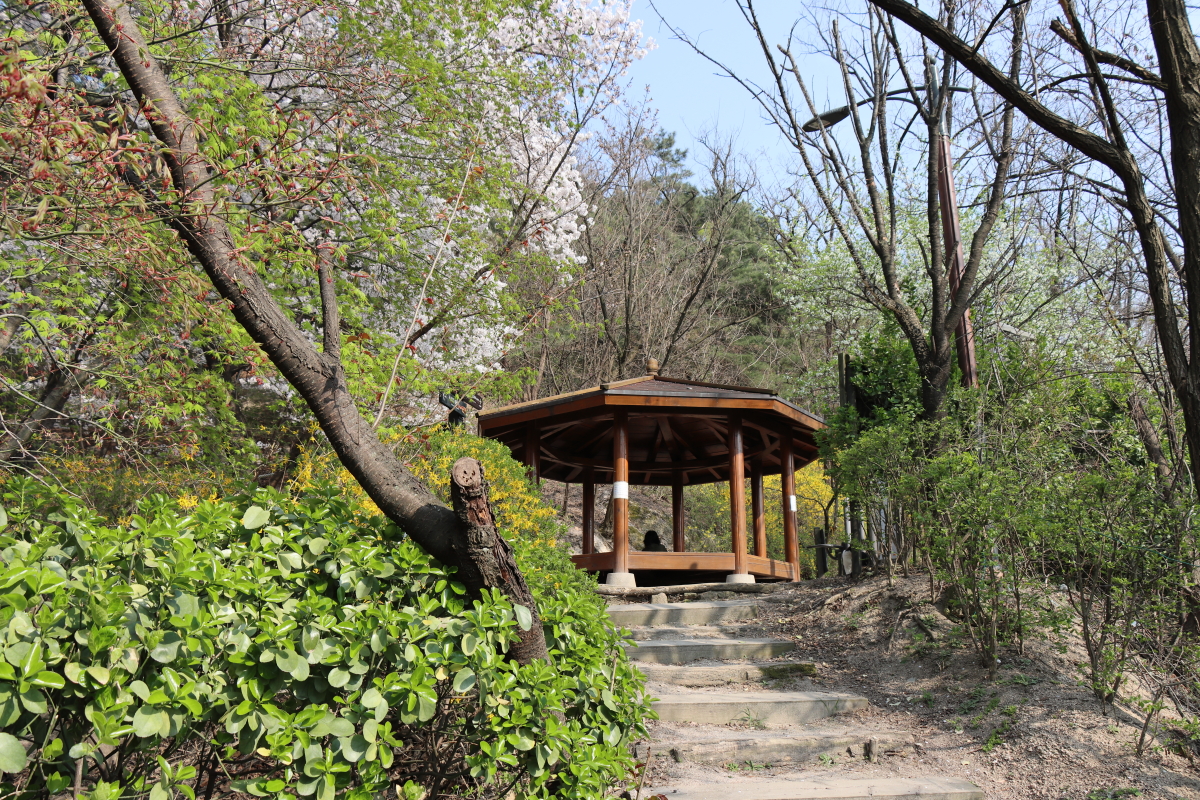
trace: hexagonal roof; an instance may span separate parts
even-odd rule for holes
[[[622,409],[628,414],[630,483],[669,486],[678,472],[686,485],[729,480],[728,425],[733,416],[741,416],[746,467],[750,471],[753,459],[759,459],[765,474],[777,474],[782,470],[781,443],[786,435],[792,439],[795,466],[799,468],[817,458],[814,432],[826,426],[820,418],[764,389],[714,384],[649,375],[570,393],[479,412],[479,434],[505,443],[518,459],[525,461],[527,444],[533,435],[540,444],[541,478],[578,483],[589,466],[593,469],[595,482],[612,481],[612,446],[614,413]]]

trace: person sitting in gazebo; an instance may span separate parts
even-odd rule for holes
[[[660,540],[658,532],[654,530],[646,531],[642,551],[645,552],[669,552],[668,550]]]

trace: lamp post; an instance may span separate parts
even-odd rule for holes
[[[945,245],[950,258],[949,275],[951,298],[958,293],[965,270],[965,258],[962,243],[961,228],[953,180],[950,137],[942,132],[940,122],[936,136],[939,208]],[[955,344],[962,385],[968,388],[977,388],[978,382],[973,328],[969,306],[955,328]],[[823,113],[812,118],[801,127],[801,131],[811,133],[836,124],[849,116],[852,110],[850,106],[843,106]],[[902,96],[927,87],[920,87],[915,90],[904,89],[887,92],[882,97],[886,99],[894,98],[914,102]],[[857,102],[854,107],[877,101],[877,96]],[[935,85],[928,88],[932,97],[936,97],[939,88]],[[966,91],[958,87],[949,87],[946,91]]]

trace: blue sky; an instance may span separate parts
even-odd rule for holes
[[[635,0],[633,15],[643,20],[645,34],[656,41],[657,48],[630,68],[631,95],[637,97],[648,85],[652,104],[658,109],[660,127],[676,134],[678,146],[687,148],[693,159],[700,151],[695,138],[714,129],[724,136],[736,135],[738,150],[755,160],[761,170],[768,170],[789,158],[789,149],[776,130],[765,121],[759,105],[732,79],[718,76],[719,69],[676,38],[661,21],[648,0]],[[664,18],[733,69],[762,81],[767,75],[759,46],[732,0],[654,0]],[[769,0],[758,10],[773,41],[783,41],[796,17],[799,4]],[[804,61],[817,102],[832,98],[829,106],[844,104],[836,101],[840,94],[828,59],[812,57]],[[705,167],[700,159],[690,165],[700,178]]]

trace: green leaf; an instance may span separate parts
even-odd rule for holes
[[[310,675],[310,667],[307,660],[302,657],[295,658],[295,667],[289,671],[294,681],[304,681],[308,679]]]
[[[514,604],[513,607],[518,624],[523,631],[529,631],[532,625],[532,614],[528,608],[519,604]]]
[[[23,594],[13,592],[0,595],[0,601],[5,605],[14,607],[16,610],[23,611],[28,607],[28,600]]]
[[[370,745],[362,735],[356,735],[348,738],[339,739],[342,754],[350,763],[355,763],[362,759]]]
[[[6,692],[7,696],[2,700],[0,700],[0,727],[7,727],[18,721],[21,715],[20,705],[17,697],[10,692]]]
[[[436,704],[435,700],[423,694],[418,696],[418,719],[422,722],[427,722],[432,719],[436,712]]]
[[[102,685],[107,685],[111,677],[111,673],[107,668],[97,665],[93,665],[86,668],[87,674],[93,678],[98,683]]]
[[[38,688],[31,688],[20,695],[21,704],[31,713],[39,714],[46,713],[48,708],[46,696]]]
[[[506,737],[513,747],[521,751],[526,751],[530,750],[534,747],[535,742],[527,736],[522,733],[511,733]]]
[[[54,689],[62,689],[65,685],[65,679],[60,675],[56,673],[48,671],[41,671],[29,679],[31,684],[40,687]]]
[[[23,675],[28,678],[39,672],[46,666],[41,656],[41,644],[35,643],[29,649],[21,660],[19,665]]]
[[[47,776],[46,785],[47,793],[51,796],[57,795],[66,788],[71,785],[71,779],[57,771]]]
[[[322,537],[314,537],[308,541],[308,548],[312,554],[320,556],[323,553],[328,545],[328,540]]]
[[[18,637],[24,636],[30,633],[35,629],[32,621],[28,615],[22,611],[17,611],[13,616],[8,625],[9,632]]]
[[[464,693],[473,688],[476,682],[476,674],[469,668],[465,668],[456,673],[453,683],[453,687],[454,691],[460,694]]]
[[[249,530],[255,530],[267,524],[270,519],[270,514],[267,510],[255,505],[248,507],[240,523]]]
[[[0,506],[0,531],[7,527],[8,521],[7,513],[3,507],[4,506]]]
[[[199,610],[199,605],[198,598],[193,595],[180,592],[175,594],[173,598],[167,602],[167,605],[173,615],[182,617],[187,616],[193,616],[197,614]]]
[[[340,668],[336,668],[331,670],[328,676],[328,682],[331,687],[338,688],[344,687],[349,682],[351,675],[348,671]]]
[[[335,737],[342,738],[352,736],[354,732],[354,726],[350,721],[344,718],[338,717],[330,721],[330,734]]]
[[[466,633],[462,639],[462,650],[465,655],[470,656],[474,653],[477,648],[480,641],[478,637],[472,633]]]
[[[27,755],[19,740],[14,736],[8,733],[0,733],[0,771],[7,773],[19,773],[23,771],[28,761]]]
[[[321,643],[321,638],[320,631],[313,626],[309,625],[304,628],[301,640],[302,647],[307,651],[311,652],[319,647]]]
[[[139,737],[147,738],[170,731],[170,721],[167,713],[152,707],[144,706],[134,713],[133,722],[134,733]]]
[[[375,708],[383,699],[382,694],[375,688],[373,687],[366,690],[363,694],[360,701],[366,708]]]
[[[182,638],[177,634],[173,632],[166,632],[158,644],[150,652],[150,657],[161,663],[169,663],[177,657],[180,646],[183,642]]]

